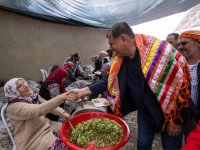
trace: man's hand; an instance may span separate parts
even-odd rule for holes
[[[72,101],[72,102],[77,100],[85,96],[88,96],[92,94],[89,88],[87,87],[85,87],[81,89],[73,89],[67,92],[66,95],[68,101]]]
[[[78,100],[80,97],[81,99],[81,94],[80,89],[73,89],[71,90],[66,93],[67,99],[67,100],[72,102]]]
[[[78,98],[78,91],[75,91],[79,89],[72,89],[74,90],[70,90],[70,91],[66,93],[66,100],[71,101],[72,102],[77,100]]]
[[[182,129],[182,125],[171,124],[169,123],[167,127],[167,131],[169,136],[177,136],[181,133]]]
[[[77,100],[76,97],[75,93],[68,91],[70,92],[63,93],[57,96],[60,97],[61,100],[63,101],[67,100],[68,101],[73,101]]]

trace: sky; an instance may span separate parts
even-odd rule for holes
[[[166,17],[156,20],[140,24],[132,27],[134,33],[140,33],[148,35],[151,35],[156,37],[162,40],[165,40],[167,35],[170,33],[174,32],[175,29],[182,19],[184,17],[185,13],[185,12],[176,14]]]

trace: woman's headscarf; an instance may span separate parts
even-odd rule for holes
[[[18,92],[16,84],[18,80],[24,80],[26,82],[23,78],[14,78],[10,80],[5,84],[4,89],[5,96],[8,103],[18,102],[20,101],[24,101],[28,103],[34,103],[34,104],[39,102],[38,99],[38,94],[34,92],[31,92],[33,93],[29,96],[24,96],[20,95],[19,90]]]
[[[109,54],[105,51],[100,51],[98,55],[101,57],[109,56],[107,55]]]
[[[49,81],[54,81],[59,84],[61,91],[61,92],[65,92],[66,91],[65,88],[66,88],[64,84],[62,82],[63,78],[68,77],[69,77],[69,75],[65,69],[64,68],[61,68],[57,69],[45,79],[44,83],[51,82]]]
[[[74,66],[74,63],[70,61],[66,63],[65,62],[64,67],[65,69],[69,69],[72,70]]]
[[[111,63],[109,62],[104,64],[103,63],[101,70],[103,72],[109,72],[111,65]]]

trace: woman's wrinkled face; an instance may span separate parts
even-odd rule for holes
[[[16,84],[16,88],[19,92],[21,96],[30,96],[31,95],[33,91],[32,90],[29,86],[27,82],[21,79],[20,79],[18,80],[17,80]]]

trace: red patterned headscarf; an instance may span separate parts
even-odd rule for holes
[[[181,33],[179,37],[182,38],[182,37],[185,38],[191,38],[198,41],[199,43],[200,41],[200,31],[196,30],[187,30],[189,31],[185,31]]]
[[[66,63],[65,62],[64,67],[65,69],[69,69],[72,70],[74,66],[74,63],[70,61]]]
[[[53,73],[48,76],[44,82],[45,83],[49,82],[50,81],[56,81],[60,86],[61,91],[63,92],[67,91],[64,89],[66,88],[64,84],[62,82],[63,78],[68,77],[69,77],[69,75],[65,69],[63,68],[58,68],[60,69],[56,69]]]

